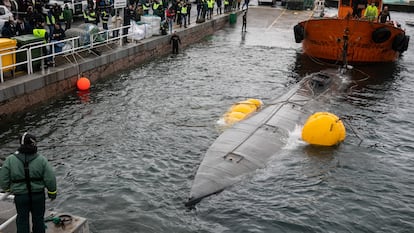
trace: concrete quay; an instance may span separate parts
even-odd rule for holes
[[[48,68],[30,75],[26,75],[10,79],[0,84],[0,120],[8,117],[14,114],[25,110],[30,107],[74,90],[79,76],[86,76],[92,83],[101,78],[117,72],[121,70],[147,62],[151,60],[171,53],[170,35],[164,35],[162,36],[154,36],[147,39],[141,40],[136,43],[129,43],[123,46],[113,46],[114,48],[107,50],[98,56],[89,56],[75,63],[67,61],[55,67]],[[220,15],[215,15],[212,20],[208,20],[199,24],[194,23],[185,28],[176,28],[177,33],[181,39],[181,49],[199,41],[228,25],[230,14],[224,14]],[[240,15],[240,11],[235,13]]]

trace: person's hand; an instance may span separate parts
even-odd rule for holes
[[[48,199],[49,197],[52,202],[54,199],[56,199],[57,193],[55,192],[51,193],[53,192],[48,192]]]

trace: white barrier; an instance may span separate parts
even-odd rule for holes
[[[34,70],[32,64],[36,62],[41,62],[47,60],[54,62],[55,57],[61,55],[71,55],[85,50],[89,50],[102,45],[111,44],[118,42],[122,47],[124,39],[128,37],[136,40],[138,40],[130,36],[134,33],[129,29],[131,25],[127,26],[124,26],[94,33],[89,35],[89,40],[85,43],[81,43],[81,41],[85,41],[85,38],[81,38],[80,36],[69,38],[63,40],[40,44],[36,42],[33,46],[27,45],[28,48],[14,50],[14,51],[6,51],[15,48],[7,48],[3,50],[0,50],[0,81],[4,83],[4,72],[11,70],[13,73],[18,65],[27,65],[27,74],[33,74]],[[3,67],[2,61],[4,56],[14,56],[14,61],[17,53],[26,53],[27,60],[9,65]],[[31,57],[35,50],[39,50],[48,53],[37,57]],[[57,52],[55,48],[62,43],[64,44],[62,50]],[[114,31],[120,31],[117,37],[111,37]],[[124,30],[128,32],[127,34],[123,34]]]

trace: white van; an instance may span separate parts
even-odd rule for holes
[[[0,34],[1,36],[1,31],[3,27],[5,22],[11,20],[15,21],[13,15],[7,7],[3,5],[0,5]]]
[[[6,6],[2,5],[0,5],[0,20],[14,20],[13,14],[10,11]]]

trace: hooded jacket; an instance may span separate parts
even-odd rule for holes
[[[29,168],[31,184],[31,192],[44,192],[45,186],[50,193],[56,193],[57,189],[56,182],[56,178],[54,172],[52,168],[45,157],[36,153],[34,154],[26,154],[18,151],[13,154],[7,157],[0,169],[0,187],[4,190],[12,192],[14,194],[24,194],[28,193],[25,177],[24,165],[24,161],[29,161]]]

